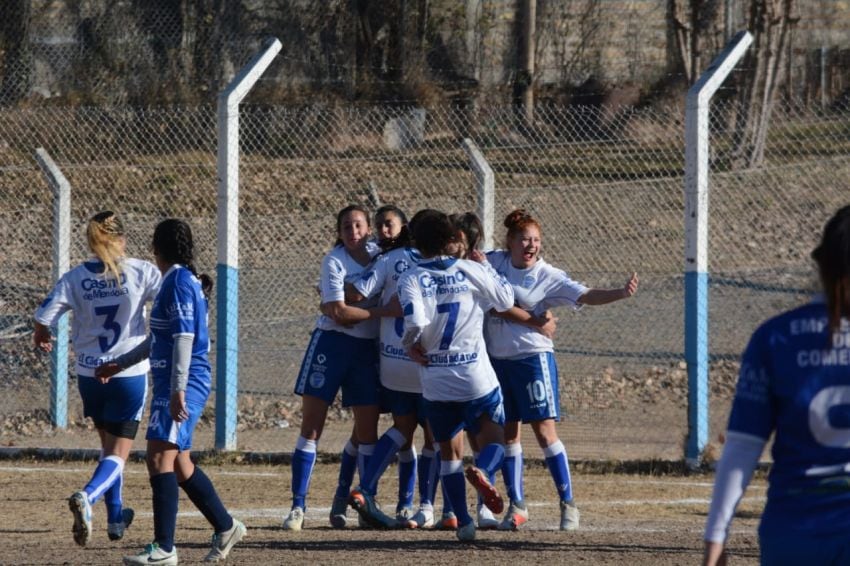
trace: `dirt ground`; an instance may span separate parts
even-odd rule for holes
[[[530,461],[526,469],[526,495],[532,519],[521,532],[479,531],[477,540],[469,545],[458,542],[453,533],[438,531],[365,531],[354,527],[333,531],[326,520],[337,474],[337,464],[318,463],[312,483],[304,532],[285,532],[279,527],[290,505],[290,468],[286,466],[202,463],[232,514],[248,525],[248,537],[231,552],[230,564],[328,564],[355,561],[374,565],[409,563],[446,564],[486,564],[551,563],[680,565],[700,562],[703,528],[714,477],[707,475],[632,475],[573,472],[574,489],[581,512],[581,530],[569,533],[557,531],[558,509],[550,476],[540,461]],[[72,519],[65,499],[85,484],[95,464],[90,461],[45,461],[8,459],[0,461],[0,510],[3,547],[1,564],[119,564],[123,555],[135,553],[153,538],[150,490],[143,463],[128,462],[124,492],[125,504],[136,509],[136,520],[121,542],[109,542],[105,530],[105,509],[100,502],[94,508],[94,537],[88,548],[75,546],[70,532]],[[733,564],[758,563],[757,524],[764,501],[765,480],[756,477],[748,490],[733,524],[729,545]],[[181,563],[198,562],[206,555],[212,529],[186,498],[181,495],[176,542]],[[391,467],[381,482],[379,498],[387,509],[394,505],[396,467]],[[356,524],[354,512],[349,510],[350,524]]]

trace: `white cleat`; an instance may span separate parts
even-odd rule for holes
[[[177,566],[178,562],[177,550],[174,546],[170,552],[165,551],[155,542],[146,546],[144,550],[138,554],[124,557],[123,564],[127,566],[140,565],[148,565],[152,564],[170,566]]]
[[[511,502],[507,511],[503,519],[498,528],[501,530],[516,531],[529,520],[529,516],[527,508],[516,502]]]
[[[575,531],[579,529],[579,524],[580,514],[576,504],[562,501],[560,503],[561,516],[560,525],[560,530],[569,531]]]
[[[74,517],[74,523],[72,527],[73,536],[76,543],[80,546],[86,546],[91,539],[92,529],[92,511],[87,494],[83,491],[77,491],[68,500],[69,507]]]
[[[420,507],[416,514],[407,522],[406,527],[411,529],[426,528],[430,528],[434,526],[434,513],[433,508],[426,508]]]
[[[301,531],[303,526],[304,518],[304,509],[300,507],[293,507],[288,515],[283,522],[283,529],[291,531]]]
[[[211,544],[211,550],[205,558],[204,562],[217,562],[221,560],[225,560],[233,546],[244,538],[247,532],[245,525],[239,521],[233,518],[233,525],[230,529],[221,533],[217,533],[213,534]]]
[[[490,530],[497,529],[500,524],[499,520],[495,517],[491,510],[482,504],[479,504],[477,508],[477,528],[481,530]]]

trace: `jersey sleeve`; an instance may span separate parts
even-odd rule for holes
[[[540,314],[548,309],[563,306],[568,306],[578,311],[582,305],[577,302],[589,289],[584,285],[572,279],[563,271],[547,265],[545,270],[546,278],[545,298],[539,303],[535,309],[535,314]]]
[[[171,293],[167,298],[168,302],[165,310],[169,326],[172,336],[181,335],[194,335],[196,326],[195,319],[197,315],[196,303],[196,294],[190,279],[181,277],[176,279]]]
[[[383,290],[387,275],[387,266],[388,262],[385,256],[380,256],[363,272],[362,276],[352,283],[355,290],[366,298],[371,298],[379,294]]]
[[[505,278],[501,275],[489,264],[479,264],[472,262],[468,262],[472,265],[466,270],[467,276],[471,276],[481,293],[480,300],[485,311],[492,309],[501,312],[505,311],[514,306],[515,297],[512,287]]]
[[[346,272],[344,267],[338,259],[329,254],[323,260],[321,268],[320,283],[319,282],[322,303],[344,301],[344,280]]]
[[[50,293],[37,309],[34,317],[36,321],[46,326],[55,326],[63,314],[72,309],[74,305],[71,285],[67,275],[63,275],[53,288]]]
[[[402,345],[408,347],[415,343],[421,335],[422,331],[430,322],[430,315],[427,311],[416,272],[404,274],[398,282],[398,294],[404,317],[404,329],[402,339]]]
[[[775,427],[775,415],[771,395],[771,370],[766,340],[768,332],[763,325],[752,337],[743,355],[738,381],[729,420],[729,430],[739,432],[767,440]]]

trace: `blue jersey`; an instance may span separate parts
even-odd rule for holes
[[[207,301],[203,294],[200,281],[187,269],[180,265],[174,265],[166,273],[152,307],[150,324],[152,340],[150,348],[150,360],[154,397],[170,397],[170,392],[175,336],[182,335],[193,336],[192,356],[189,371],[189,378],[186,393],[186,401],[200,404],[204,404],[210,392],[211,382],[211,371],[208,359],[209,345]]]
[[[760,529],[763,534],[787,533],[791,531],[814,533],[845,531],[850,527],[850,325],[843,319],[840,330],[830,338],[825,303],[813,303],[785,313],[766,322],[755,332],[744,354],[728,429],[765,440],[775,431],[767,501]]]

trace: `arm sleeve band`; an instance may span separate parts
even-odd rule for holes
[[[705,541],[723,543],[727,537],[729,527],[736,509],[752,477],[766,442],[764,438],[730,431],[720,460],[717,467],[714,489],[705,530]]]
[[[145,340],[129,351],[116,357],[114,361],[122,371],[148,358],[150,353],[151,337],[149,334]]]
[[[194,335],[188,334],[179,334],[174,336],[174,342],[172,364],[171,387],[172,393],[178,391],[185,391],[188,385],[189,371],[192,355],[192,347],[194,340]]]

